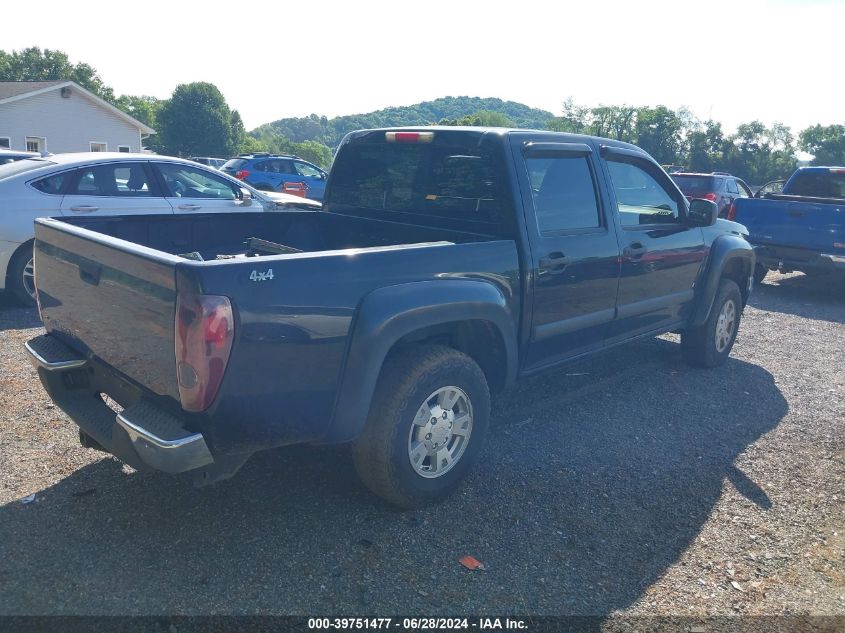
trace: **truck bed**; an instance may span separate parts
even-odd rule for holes
[[[819,253],[830,253],[844,249],[833,246],[837,244],[845,244],[845,200],[783,195],[778,195],[759,199],[738,199],[735,203],[736,207],[735,220],[748,228],[751,243],[761,246],[782,246]]]
[[[319,439],[329,424],[348,333],[357,307],[366,294],[385,286],[448,276],[481,277],[500,285],[514,302],[514,314],[519,314],[519,268],[515,242],[485,235],[328,213],[287,213],[39,219],[36,223],[35,263],[42,316],[47,332],[84,356],[95,359],[144,394],[180,415],[175,353],[175,309],[177,292],[229,296],[235,312],[236,336],[226,376],[237,376],[237,386],[223,384],[213,409],[192,421],[203,429],[213,451],[224,444],[227,451]],[[246,240],[255,237],[299,252],[246,257]],[[279,412],[268,400],[281,389],[286,393],[286,410]],[[213,425],[213,417],[245,420],[238,429]]]

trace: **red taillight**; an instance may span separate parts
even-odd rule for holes
[[[175,327],[176,331],[175,346],[178,386],[182,407],[188,411],[203,411],[209,407],[217,395],[230,355],[234,334],[233,312],[229,299],[224,296],[180,294],[177,297]]]
[[[712,192],[710,192],[701,197],[712,202],[716,202],[717,198],[716,194]]]
[[[249,175],[250,174],[249,170],[238,170],[234,173],[234,177],[237,179],[242,180],[246,179]]]
[[[728,220],[734,220],[736,215],[736,208],[735,203],[732,202],[730,205],[726,216]]]
[[[390,142],[405,143],[428,143],[432,141],[434,136],[434,132],[386,132],[385,135],[386,141]]]

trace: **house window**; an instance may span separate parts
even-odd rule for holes
[[[9,149],[11,148],[10,137],[0,137],[0,148],[5,149]]]
[[[26,146],[26,150],[32,152],[43,152],[45,149],[45,138],[41,137],[37,137],[27,136],[25,139]]]
[[[118,148],[118,152],[123,153],[129,153],[130,151],[130,146],[126,145],[119,145]]]
[[[93,140],[90,144],[90,152],[107,152],[107,144],[104,142],[93,142]]]

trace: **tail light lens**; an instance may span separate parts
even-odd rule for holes
[[[710,192],[701,197],[712,202],[716,202],[717,200],[717,196],[714,192]]]
[[[244,180],[245,179],[249,176],[250,172],[249,170],[238,170],[234,173],[234,177],[240,180]]]
[[[736,208],[735,203],[732,202],[729,207],[726,217],[729,220],[734,220],[736,215]]]
[[[234,336],[234,324],[232,307],[228,298],[223,296],[179,294],[177,298],[175,327],[176,331],[175,346],[178,385],[181,405],[187,411],[198,412],[207,409],[215,399],[227,366]]]

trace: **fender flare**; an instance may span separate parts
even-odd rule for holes
[[[730,261],[740,259],[743,263],[743,275],[750,280],[754,270],[755,258],[753,247],[739,235],[726,235],[718,236],[712,243],[709,254],[709,262],[699,283],[699,294],[696,301],[696,306],[691,323],[692,328],[703,325],[709,317],[723,272]],[[741,287],[744,297],[748,296]]]
[[[376,290],[365,297],[357,310],[339,384],[332,422],[323,441],[328,444],[353,440],[361,432],[368,416],[371,402],[383,364],[393,346],[404,336],[431,326],[475,320],[487,321],[495,327],[503,340],[506,357],[506,386],[515,382],[518,363],[518,350],[516,336],[516,318],[510,311],[505,293],[495,283],[474,279],[443,279],[400,284]]]

